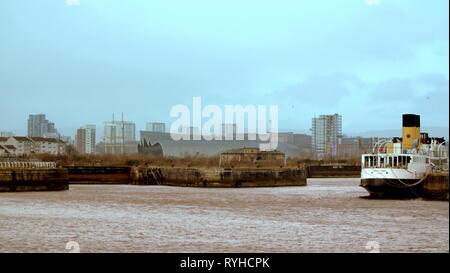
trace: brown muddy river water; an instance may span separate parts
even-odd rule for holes
[[[372,200],[360,198],[367,195],[366,191],[358,186],[360,179],[309,179],[307,187],[250,188],[234,188],[228,189],[117,185],[71,185],[68,192],[36,192],[0,193],[0,252],[70,252],[69,248],[83,252],[367,252],[371,251],[388,252],[449,252],[449,203],[445,201],[405,200]]]

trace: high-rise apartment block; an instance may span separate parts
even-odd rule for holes
[[[321,115],[312,119],[312,145],[313,151],[317,157],[321,158],[326,157],[331,157],[336,156],[337,152],[337,145],[342,137],[342,116],[338,114],[332,115]]]
[[[78,152],[86,154],[94,154],[95,152],[96,136],[96,126],[94,125],[85,125],[87,126],[78,129],[77,132],[75,143],[76,143],[76,148]]]
[[[47,120],[45,114],[38,114],[34,115],[29,115],[28,124],[28,134],[27,132],[28,137],[39,137],[58,138],[59,136],[57,131],[55,128],[55,124]]]

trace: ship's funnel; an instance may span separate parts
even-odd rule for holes
[[[403,117],[402,135],[402,139],[403,149],[408,150],[414,149],[413,148],[413,144],[417,139],[417,143],[420,143],[420,115],[410,114],[404,114]]]

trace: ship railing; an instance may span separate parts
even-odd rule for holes
[[[410,150],[404,150],[403,148],[393,148],[393,150],[387,151],[389,150],[385,147],[381,146],[378,146],[378,149],[374,151],[375,147],[371,150],[373,155],[384,154],[405,154],[414,156],[415,155],[425,156],[430,158],[437,159],[444,158],[448,158],[448,154],[447,151],[443,150],[414,150],[416,149]],[[399,151],[397,150],[400,149],[400,152],[396,152],[394,151]]]
[[[14,161],[10,161],[8,162],[0,162],[0,169],[17,168],[24,168],[22,169],[29,168],[43,168],[47,169],[51,168],[55,168],[57,167],[55,162],[32,162]]]
[[[361,164],[363,168],[387,168],[404,169],[408,169],[409,164],[415,161],[414,157],[420,157],[422,158],[421,162],[432,165],[434,170],[443,170],[448,169],[449,162],[448,157],[433,157],[423,154],[412,154],[408,153],[396,154],[388,154],[390,153],[383,154],[379,153],[377,154],[366,154],[362,155],[362,159]]]
[[[373,146],[372,153],[384,153],[385,150],[386,152],[386,148],[383,149],[383,145],[384,147],[389,141],[390,143],[390,139],[379,139]]]
[[[404,153],[400,154],[383,153],[377,153],[375,154],[366,154],[362,155],[362,159],[361,164],[364,168],[387,168],[406,169],[413,159],[411,154]],[[427,157],[423,156],[425,162],[431,162]]]
[[[385,139],[381,139],[376,142],[372,147],[372,154],[392,154],[390,153],[400,154],[422,155],[435,158],[443,158],[448,157],[448,142],[446,141],[442,142],[438,144],[436,143],[432,143],[430,148],[424,149],[425,148],[419,149],[415,148],[411,149],[404,149],[403,144],[399,147],[395,147],[391,148],[390,152],[386,145],[392,141],[391,139]],[[401,152],[394,152],[399,151]]]

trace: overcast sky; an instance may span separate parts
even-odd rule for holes
[[[448,127],[449,103],[449,31],[448,0],[425,1],[421,0],[294,0],[290,1],[238,0],[160,0],[79,0],[79,5],[67,5],[77,0],[1,0],[0,5],[0,130],[11,130],[25,134],[28,114],[44,113],[59,128],[76,128],[88,124],[102,125],[114,112],[118,115],[123,111],[127,120],[136,121],[138,131],[149,121],[172,122],[168,112],[174,104],[186,104],[191,107],[193,96],[201,96],[204,104],[253,104],[279,104],[279,127],[297,130],[309,129],[313,115],[340,113],[343,117],[343,133],[399,128],[403,112],[422,114],[422,125]]]

